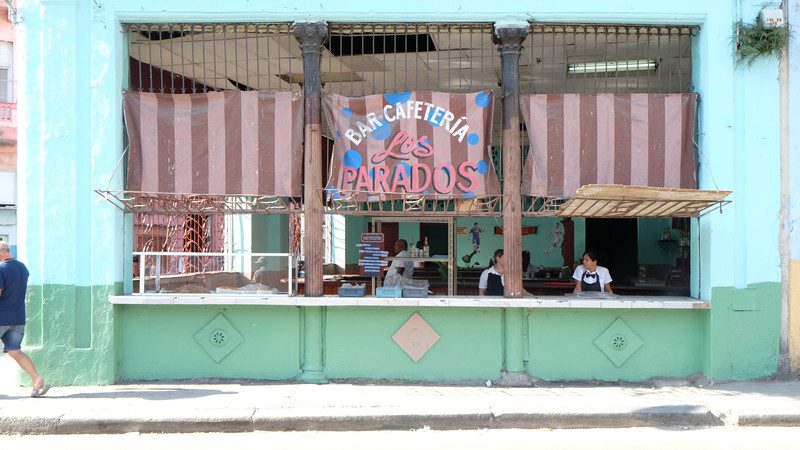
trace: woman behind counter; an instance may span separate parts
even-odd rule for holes
[[[497,249],[494,253],[492,263],[489,268],[485,269],[480,276],[479,285],[479,295],[500,296],[504,296],[504,283],[505,265],[503,261],[504,251],[503,249]]]
[[[583,256],[583,261],[582,265],[576,268],[572,278],[577,281],[573,293],[588,292],[601,292],[605,291],[606,293],[613,294],[610,283],[613,281],[607,268],[597,265],[597,254],[591,250],[587,250]]]

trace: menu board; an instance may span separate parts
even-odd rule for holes
[[[385,258],[388,256],[388,252],[383,249],[384,235],[381,233],[362,233],[359,245],[359,262],[360,272],[362,276],[381,276],[382,268],[388,266],[388,262]]]

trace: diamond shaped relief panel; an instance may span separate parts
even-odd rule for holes
[[[643,344],[642,340],[633,332],[621,318],[617,318],[610,326],[593,341],[596,347],[608,357],[617,367],[621,367]]]
[[[418,362],[435,344],[441,338],[438,334],[418,313],[414,313],[397,331],[392,338],[397,344],[414,362]]]
[[[244,338],[241,335],[227,319],[223,314],[219,314],[203,328],[194,335],[194,338],[200,347],[204,349],[213,360],[218,363],[243,342]]]

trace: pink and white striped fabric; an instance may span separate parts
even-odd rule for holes
[[[224,195],[258,195],[301,196],[303,153],[303,96],[289,92],[230,91],[193,94],[161,94],[127,91],[124,95],[125,121],[130,144],[127,190],[133,192]]]
[[[419,91],[372,95],[353,98],[327,93],[322,100],[330,129],[335,133],[334,153],[330,175],[326,189],[327,195],[335,199],[344,196],[362,201],[396,198],[408,194],[424,195],[429,198],[478,198],[500,194],[499,184],[491,157],[493,95],[491,90],[465,94]]]
[[[692,145],[695,129],[696,93],[679,94],[538,94],[521,96],[521,107],[530,138],[531,147],[524,167],[522,192],[527,195],[546,197],[570,197],[584,184],[614,184],[677,188],[696,188],[695,159]]]

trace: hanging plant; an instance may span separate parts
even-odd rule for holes
[[[735,24],[734,31],[734,40],[739,63],[744,63],[749,66],[756,60],[763,57],[766,58],[773,56],[779,58],[784,49],[788,46],[789,38],[789,31],[787,26],[775,28],[765,28],[759,18],[753,24],[747,24],[740,21]]]

